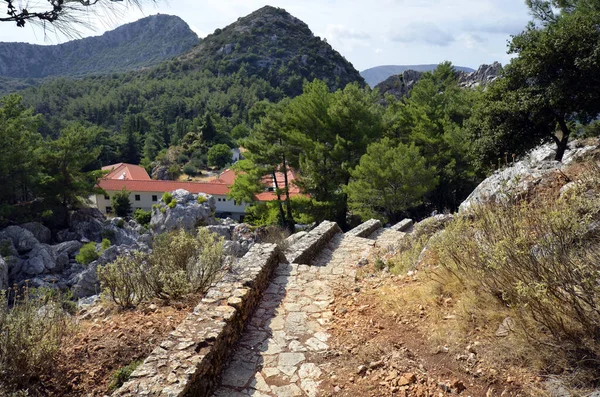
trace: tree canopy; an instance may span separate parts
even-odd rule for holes
[[[575,124],[587,124],[600,114],[600,64],[597,57],[600,52],[600,9],[597,1],[550,1],[529,1],[535,17],[543,22],[540,24],[531,23],[524,32],[514,37],[508,51],[517,56],[505,67],[501,78],[487,90],[475,108],[475,114],[470,128],[477,143],[477,154],[481,164],[495,163],[494,158],[503,157],[505,152],[519,154],[547,140],[552,140],[557,144],[556,161],[562,159]],[[553,6],[558,7],[563,11],[555,15]]]

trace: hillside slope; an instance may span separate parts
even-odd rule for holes
[[[46,82],[39,87],[21,90],[24,102],[45,116],[41,130],[42,134],[55,136],[66,124],[72,121],[101,126],[106,133],[104,163],[123,161],[116,153],[116,147],[123,142],[124,122],[135,118],[136,143],[139,148],[145,148],[146,136],[152,135],[157,146],[162,149],[182,140],[187,133],[197,130],[207,123],[206,117],[210,116],[217,132],[216,142],[233,144],[231,131],[237,126],[249,124],[248,111],[255,103],[265,99],[276,102],[286,97],[293,97],[301,93],[304,81],[318,78],[326,82],[332,90],[345,87],[350,81],[365,85],[358,71],[327,43],[312,34],[308,26],[282,9],[265,7],[206,37],[189,52],[150,68],[118,74],[88,76],[77,80],[58,78]]]
[[[275,86],[279,86],[289,95],[300,94],[304,78],[310,81],[316,78],[326,81],[332,89],[341,88],[353,81],[364,82],[357,69],[325,41],[315,36],[308,26],[302,21],[280,8],[266,6],[244,17],[240,18],[234,23],[209,35],[197,46],[179,58],[184,69],[209,70],[218,75],[235,73],[242,70],[244,74],[260,76]]]
[[[391,76],[401,74],[408,70],[412,70],[422,72],[432,71],[436,69],[437,64],[425,64],[423,65],[384,65],[371,68],[361,71],[360,73],[370,87],[374,87]],[[467,73],[474,72],[474,69],[460,66],[455,66],[456,69]]]
[[[0,43],[0,76],[15,78],[42,78],[50,76],[80,76],[90,74],[99,74],[132,70],[154,65],[185,52],[198,43],[198,37],[183,20],[176,16],[158,14],[141,19],[135,22],[121,26],[100,36],[76,40],[57,45],[35,45],[24,43]]]

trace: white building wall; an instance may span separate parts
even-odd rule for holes
[[[162,197],[162,193],[142,192],[132,192],[129,197],[133,212],[138,208],[148,211],[151,210],[152,206],[160,201]],[[234,219],[238,219],[240,215],[245,214],[248,204],[238,205],[235,204],[234,200],[229,199],[225,196],[217,195],[213,195],[216,206],[216,213],[231,213]],[[108,207],[112,209],[112,205],[110,199],[116,192],[107,191],[108,197],[107,199],[104,195],[98,195],[90,197],[91,201],[96,204],[96,205],[100,211],[106,214]],[[136,195],[139,196],[139,200],[136,200]]]

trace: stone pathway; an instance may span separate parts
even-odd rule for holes
[[[328,309],[333,300],[333,287],[345,279],[355,277],[357,264],[361,258],[366,257],[375,244],[374,240],[337,234],[310,265],[280,264],[253,317],[248,324],[228,366],[223,373],[221,384],[213,397],[240,397],[244,396],[265,397],[314,397],[319,395],[319,385],[325,373],[322,363],[328,352],[328,326],[333,313]]]

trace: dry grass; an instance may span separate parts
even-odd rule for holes
[[[598,300],[600,296],[600,253],[595,225],[600,219],[600,207],[598,197],[600,190],[600,170],[594,162],[576,165],[575,188],[559,199],[556,186],[550,191],[518,201],[476,208],[470,216],[457,219],[431,241],[426,237],[406,239],[399,255],[389,260],[393,272],[401,274],[419,264],[419,272],[408,288],[385,287],[378,294],[383,310],[394,316],[400,316],[408,310],[426,317],[424,324],[432,346],[446,346],[453,350],[477,342],[483,346],[482,360],[492,371],[545,376],[559,375],[573,390],[573,396],[582,395],[581,390],[597,386],[600,375],[598,363],[600,355],[600,320]],[[495,332],[506,318],[512,318],[514,326],[507,337],[498,337]],[[426,255],[421,251],[427,246]]]

